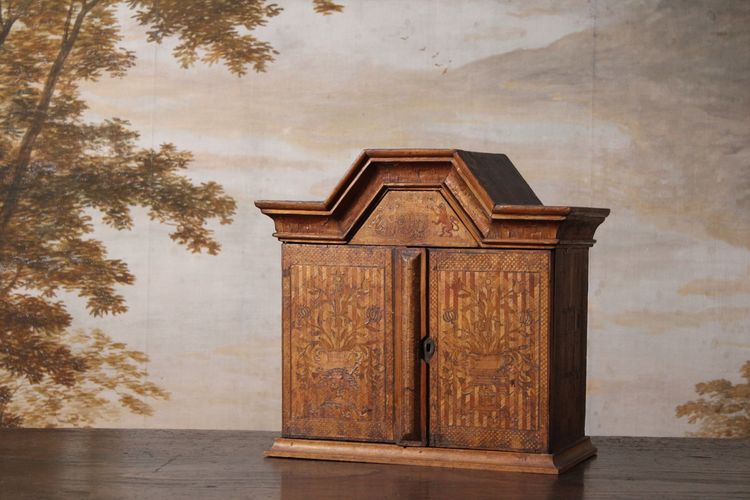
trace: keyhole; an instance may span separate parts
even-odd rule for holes
[[[428,337],[423,342],[423,357],[425,362],[429,363],[430,359],[435,352],[435,344],[432,338]]]

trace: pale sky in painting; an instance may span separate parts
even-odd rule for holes
[[[84,90],[92,121],[114,116],[130,120],[146,147],[168,141],[196,155],[188,173],[194,180],[218,180],[240,204],[234,224],[216,229],[224,250],[218,257],[192,255],[168,240],[168,228],[149,223],[142,213],[133,232],[99,231],[113,256],[127,260],[138,281],[124,290],[131,311],[115,318],[88,319],[81,308],[72,309],[79,327],[101,326],[114,337],[150,354],[150,377],[173,393],[170,401],[157,403],[154,417],[127,416],[101,426],[197,428],[277,429],[280,424],[280,287],[279,244],[271,236],[273,225],[251,205],[256,198],[323,199],[360,150],[369,147],[447,147],[507,153],[546,204],[606,206],[614,211],[596,235],[600,242],[593,248],[590,289],[588,434],[682,435],[689,426],[674,417],[674,406],[694,397],[693,384],[715,378],[736,379],[740,365],[750,357],[750,290],[742,285],[750,275],[750,95],[749,14],[695,5],[678,11],[637,2],[345,2],[345,12],[326,17],[316,15],[308,1],[282,2],[286,10],[257,33],[281,52],[265,73],[236,78],[219,66],[181,69],[169,54],[169,45],[151,46],[123,11],[124,45],[138,53],[138,64],[122,79],[89,83]]]

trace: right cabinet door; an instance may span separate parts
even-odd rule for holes
[[[548,356],[550,252],[541,250],[431,250],[429,254],[429,330],[437,348],[429,366],[430,400],[429,446],[524,451],[544,451],[547,447]]]

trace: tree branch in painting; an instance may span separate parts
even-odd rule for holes
[[[79,331],[72,334],[52,335],[50,341],[66,345],[68,362],[58,362],[56,376],[47,376],[40,379],[7,375],[5,380],[0,380],[0,427],[13,427],[21,425],[33,427],[80,426],[89,426],[104,417],[116,416],[118,406],[140,415],[151,415],[154,411],[143,399],[168,399],[168,393],[153,383],[146,381],[147,374],[143,366],[149,359],[141,352],[128,349],[125,344],[114,341],[101,330],[95,329],[90,332]],[[43,360],[26,360],[38,363]]]
[[[677,417],[687,417],[690,424],[700,424],[700,430],[689,435],[700,437],[731,438],[750,438],[750,359],[740,368],[740,374],[747,382],[734,384],[724,378],[696,384],[695,389],[700,398],[678,406],[676,410]]]
[[[92,316],[124,313],[128,308],[117,287],[135,282],[124,261],[109,258],[104,243],[91,237],[98,213],[102,222],[118,230],[129,230],[133,224],[131,208],[144,207],[151,219],[173,227],[170,237],[193,253],[217,254],[221,248],[209,223],[231,224],[237,203],[215,182],[195,184],[183,175],[192,155],[166,143],[153,150],[137,146],[138,135],[125,120],[115,118],[92,124],[83,119],[87,107],[78,88],[80,81],[95,81],[105,75],[122,78],[135,62],[134,54],[119,46],[122,37],[117,13],[129,9],[135,22],[146,27],[148,40],[157,43],[172,37],[178,41],[173,53],[184,68],[199,62],[210,64],[221,63],[239,77],[250,69],[264,72],[276,53],[270,44],[255,37],[254,30],[282,11],[281,6],[261,0],[21,0],[0,3],[0,427],[22,426],[89,425],[121,408],[147,416],[152,410],[147,400],[168,398],[168,393],[147,380],[145,355],[109,338],[102,331],[70,332],[71,321],[62,292],[79,294]],[[342,6],[329,1],[313,1],[314,9],[322,14],[340,11]]]

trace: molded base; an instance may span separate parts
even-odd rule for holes
[[[575,465],[596,454],[596,449],[587,436],[565,450],[555,454],[531,453],[500,451],[421,447],[406,447],[390,444],[280,438],[275,439],[273,446],[263,454],[269,457],[308,459],[427,466],[501,471],[558,474],[566,471]]]

